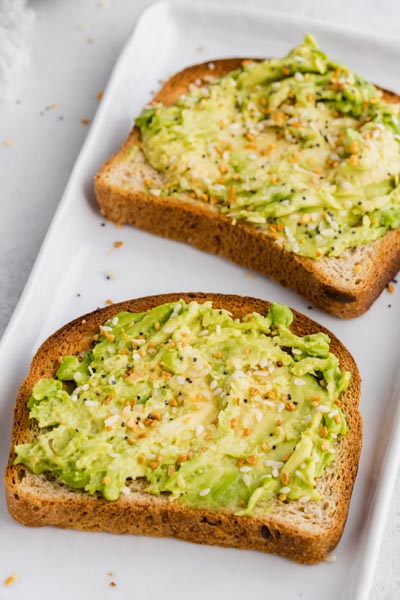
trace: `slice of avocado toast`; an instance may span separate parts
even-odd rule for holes
[[[188,242],[200,248],[226,256],[234,261],[264,273],[299,292],[321,308],[342,317],[356,316],[365,311],[400,267],[399,237],[400,217],[400,110],[398,96],[380,90],[347,67],[332,60],[321,51],[312,36],[306,36],[304,42],[282,59],[254,60],[228,59],[191,67],[171,78],[136,120],[136,126],[120,151],[107,162],[96,177],[96,194],[103,214],[114,221],[131,223],[154,233]]]
[[[41,346],[20,391],[16,407],[13,442],[6,477],[8,507],[15,518],[29,525],[52,524],[64,527],[175,536],[195,541],[272,551],[306,563],[318,561],[337,543],[343,528],[361,447],[361,422],[358,410],[359,376],[352,357],[334,337],[302,315],[294,314],[285,306],[234,296],[184,294],[145,298],[102,309],[64,327]],[[178,516],[186,526],[176,526]],[[124,523],[117,516],[124,513]]]

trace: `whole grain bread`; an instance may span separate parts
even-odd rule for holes
[[[104,164],[95,178],[95,192],[102,214],[111,221],[129,224],[164,237],[188,243],[201,250],[217,254],[234,262],[268,276],[284,286],[293,289],[317,307],[341,318],[354,318],[367,311],[388,283],[400,269],[400,230],[390,231],[377,241],[344,251],[339,257],[326,257],[316,260],[298,255],[284,249],[265,233],[248,223],[234,221],[229,217],[220,213],[216,207],[191,197],[187,194],[171,197],[159,197],[151,195],[146,191],[145,180],[152,179],[155,187],[162,187],[164,176],[150,165],[141,150],[140,130],[135,126],[121,149]],[[190,67],[175,75],[165,83],[153,100],[167,106],[175,104],[181,95],[187,91],[191,83],[199,80],[206,81],[210,76],[209,62]],[[226,59],[213,62],[212,76],[220,77],[240,67],[245,59]],[[383,90],[386,101],[400,103],[400,96]],[[130,155],[127,150],[136,145],[139,151]]]
[[[331,338],[331,351],[338,357],[341,369],[350,371],[352,376],[349,388],[341,397],[342,406],[349,428],[348,434],[338,438],[335,448],[335,459],[317,482],[317,488],[323,498],[317,502],[281,501],[276,499],[268,514],[258,509],[252,517],[236,516],[227,510],[217,511],[190,507],[178,501],[169,501],[168,495],[154,496],[145,492],[143,483],[139,481],[132,483],[132,493],[113,502],[71,488],[49,475],[34,475],[24,465],[13,465],[15,444],[31,442],[38,433],[37,425],[29,418],[27,404],[34,385],[40,378],[54,376],[63,355],[78,354],[90,348],[99,325],[120,311],[144,311],[162,303],[179,300],[204,302],[212,300],[214,308],[228,309],[236,319],[254,311],[267,315],[269,303],[258,299],[229,295],[194,293],[183,293],[147,297],[125,302],[97,310],[64,326],[44,342],[33,358],[29,373],[21,385],[16,402],[10,456],[5,475],[6,496],[10,513],[19,522],[29,526],[51,525],[66,528],[95,531],[106,531],[119,534],[138,534],[164,537],[171,536],[192,542],[257,550],[278,554],[303,563],[314,563],[323,559],[338,543],[346,520],[352,490],[357,471],[362,439],[362,423],[359,409],[360,379],[356,364],[348,351],[333,334],[305,316],[294,311],[292,331],[301,336],[324,330]]]

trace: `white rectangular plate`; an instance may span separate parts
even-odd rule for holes
[[[244,294],[284,302],[321,322],[338,336],[356,357],[363,379],[362,410],[364,421],[364,448],[345,532],[336,550],[337,561],[307,568],[278,557],[254,552],[195,545],[174,540],[65,531],[52,528],[30,529],[15,523],[7,513],[1,489],[0,528],[0,553],[3,572],[19,572],[20,582],[7,590],[7,598],[34,600],[84,598],[167,598],[201,600],[208,598],[278,597],[282,600],[356,600],[367,599],[400,453],[400,425],[396,397],[400,388],[395,376],[398,367],[400,343],[398,332],[400,304],[385,291],[367,314],[347,323],[308,308],[308,303],[292,292],[213,255],[127,227],[119,228],[102,220],[93,196],[93,177],[104,160],[121,145],[137,115],[164,78],[190,64],[225,56],[280,56],[299,43],[307,31],[313,33],[327,52],[383,87],[400,91],[395,77],[400,63],[400,42],[330,27],[321,23],[256,9],[163,3],[152,6],[142,17],[121,55],[23,295],[1,345],[0,416],[1,471],[5,467],[12,424],[12,408],[19,384],[39,343],[66,321],[105,304],[106,299],[115,301],[169,291],[207,291]],[[115,240],[124,242],[120,248],[113,248]],[[108,586],[112,579],[117,587]]]

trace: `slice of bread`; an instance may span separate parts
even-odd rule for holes
[[[104,164],[95,179],[95,192],[102,214],[111,221],[129,224],[164,237],[188,243],[199,249],[220,255],[236,263],[268,276],[285,286],[293,289],[319,308],[341,318],[353,318],[367,311],[390,280],[394,278],[400,267],[400,230],[389,231],[385,236],[376,241],[344,251],[339,257],[326,257],[316,260],[298,255],[288,251],[276,244],[272,238],[248,223],[234,221],[213,206],[182,193],[179,197],[160,197],[149,195],[144,181],[151,179],[156,187],[162,187],[164,176],[150,165],[141,150],[140,131],[134,127],[127,140],[118,152]],[[210,76],[209,62],[187,68],[164,83],[154,100],[168,106],[175,104],[183,93],[187,92],[190,84]],[[227,59],[213,62],[212,76],[220,77],[240,67],[244,59]],[[400,102],[399,96],[389,92],[383,92],[387,101],[395,103]],[[127,151],[135,146],[139,149],[135,154]]]
[[[254,516],[238,516],[226,509],[216,510],[191,507],[177,500],[171,501],[166,493],[156,496],[145,492],[143,482],[133,482],[131,494],[112,501],[70,488],[57,480],[54,476],[32,474],[23,464],[13,465],[15,445],[32,441],[38,433],[37,423],[29,419],[27,404],[36,381],[44,377],[53,377],[63,356],[69,354],[79,354],[89,349],[93,343],[93,336],[107,319],[121,311],[142,312],[164,303],[178,300],[203,302],[211,300],[214,308],[228,309],[238,319],[253,311],[267,315],[269,303],[258,299],[229,295],[194,293],[183,293],[148,297],[121,303],[95,311],[64,326],[44,342],[33,359],[29,373],[20,388],[16,403],[10,456],[5,475],[6,494],[9,511],[16,520],[28,526],[52,525],[65,528],[158,536],[172,536],[188,541],[276,553],[303,563],[314,563],[323,559],[339,542],[346,519],[352,490],[357,471],[362,439],[362,424],[359,410],[360,378],[354,359],[337,338],[318,324],[300,313],[295,312],[291,330],[301,336],[322,331],[327,332],[331,339],[330,351],[339,358],[340,368],[351,372],[351,381],[349,387],[340,398],[348,426],[348,434],[338,437],[335,447],[335,459],[316,482],[322,500],[305,503],[295,500],[285,502],[276,498],[268,512],[256,509]]]

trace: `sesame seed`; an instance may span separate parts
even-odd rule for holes
[[[280,493],[284,494],[288,494],[290,492],[291,488],[287,486],[280,488]]]
[[[247,474],[243,474],[242,477],[242,479],[244,483],[247,487],[250,487],[251,483],[251,479],[249,475]]]
[[[247,465],[243,466],[239,469],[242,473],[247,473],[252,471],[252,467],[250,466],[245,466]]]
[[[210,492],[210,488],[206,488],[202,489],[199,493],[199,496],[203,497],[209,494]]]
[[[200,436],[203,433],[204,429],[204,425],[200,424],[201,425],[197,425],[195,430],[196,434],[196,436]]]
[[[310,501],[310,497],[306,495],[302,497],[299,500],[299,502],[303,504],[304,503],[306,503]]]
[[[294,378],[293,383],[297,386],[301,386],[306,385],[306,381],[305,381],[302,379],[298,378]]]

